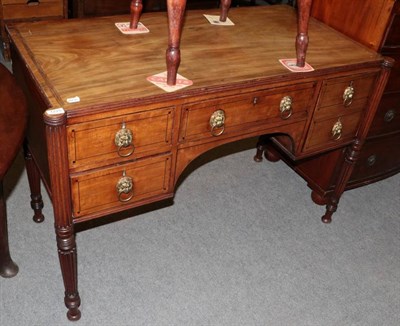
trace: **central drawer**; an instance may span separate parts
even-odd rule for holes
[[[286,87],[267,90],[227,98],[204,101],[187,105],[183,107],[182,125],[179,140],[182,143],[190,141],[195,141],[208,138],[212,139],[216,137],[225,137],[232,136],[239,133],[249,132],[272,126],[287,124],[307,119],[309,107],[310,108],[315,90],[316,83],[311,82]]]

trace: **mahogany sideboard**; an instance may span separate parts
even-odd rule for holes
[[[182,61],[178,73],[193,81],[193,85],[174,92],[166,92],[147,81],[147,77],[165,71],[165,49],[168,33],[167,13],[144,13],[140,21],[151,30],[149,34],[123,35],[115,26],[116,22],[129,21],[130,16],[120,16],[47,22],[19,23],[9,27],[14,74],[25,91],[29,104],[30,115],[25,152],[35,221],[43,221],[40,187],[41,178],[52,200],[54,212],[56,240],[65,290],[65,301],[69,320],[80,319],[80,298],[77,286],[77,249],[75,237],[75,226],[86,221],[103,218],[107,215],[173,197],[178,178],[189,164],[198,156],[220,145],[260,135],[278,135],[286,151],[296,160],[304,160],[334,149],[347,148],[346,159],[337,175],[336,186],[326,210],[325,219],[330,219],[349,178],[370,127],[389,75],[392,61],[361,45],[313,19],[309,23],[310,42],[306,60],[315,70],[307,72],[291,72],[280,63],[279,59],[296,58],[295,41],[297,29],[297,13],[292,7],[276,6],[232,8],[228,14],[235,26],[213,26],[203,17],[203,13],[219,15],[219,10],[187,11],[181,41]]]
[[[333,1],[314,0],[311,12],[312,16],[363,44],[395,60],[388,83],[369,132],[367,141],[359,155],[358,161],[346,186],[346,190],[370,184],[388,177],[400,172],[400,2],[395,0],[376,0],[354,1],[337,0]],[[345,158],[345,150],[339,149],[299,162],[293,160],[281,150],[281,145],[278,139],[273,137],[264,139],[259,143],[265,145],[269,149],[266,154],[267,158],[274,161],[281,158],[300,175],[305,179],[312,190],[312,197],[315,202],[322,205],[326,204],[335,186],[336,176]]]

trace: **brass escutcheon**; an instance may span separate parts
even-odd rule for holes
[[[339,140],[341,138],[342,134],[342,132],[343,126],[340,120],[340,118],[333,126],[331,132],[333,141],[334,140]]]
[[[211,128],[211,134],[216,137],[222,135],[225,130],[225,112],[222,110],[217,110],[211,115],[209,123]]]
[[[134,152],[135,148],[133,144],[132,145],[133,138],[133,134],[131,130],[127,128],[125,122],[123,122],[122,125],[121,129],[115,134],[115,137],[114,142],[118,149],[117,152],[120,157],[127,157],[131,155]],[[131,149],[128,152],[124,154],[121,150],[129,148]]]
[[[346,107],[350,106],[352,103],[354,97],[355,91],[354,87],[353,86],[353,81],[351,81],[350,84],[345,90],[343,94],[343,105]]]
[[[292,97],[288,96],[284,96],[281,101],[280,104],[280,115],[283,120],[289,119],[291,117],[292,113],[292,107],[293,101]]]
[[[121,202],[127,202],[133,198],[133,180],[130,176],[126,176],[126,172],[124,169],[123,174],[123,175],[119,180],[116,185],[116,188],[118,196],[118,200]]]

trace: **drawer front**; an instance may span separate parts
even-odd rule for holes
[[[63,17],[64,13],[64,6],[63,1],[47,0],[42,0],[36,4],[27,4],[27,1],[15,0],[5,0],[7,1],[2,1],[3,5],[3,19],[7,20],[16,19],[26,19],[46,17]]]
[[[400,131],[400,93],[391,93],[389,94],[384,94],[381,100],[379,107],[372,124],[370,129],[369,136],[374,136],[397,131]]]
[[[171,170],[171,155],[163,155],[154,157],[127,164],[100,170],[94,172],[82,174],[71,178],[71,183],[73,206],[73,214],[76,219],[85,215],[92,214],[110,209],[122,209],[127,205],[131,205],[144,200],[162,195],[168,192]],[[132,179],[126,181],[125,177]],[[120,190],[116,189],[119,185]]]
[[[69,157],[69,161],[71,170],[78,170],[87,169],[128,160],[137,159],[146,156],[169,151],[171,148],[171,143],[173,119],[173,108],[166,108],[156,110],[141,112],[129,115],[74,125],[67,127]]]
[[[336,78],[324,81],[321,91],[319,102],[315,113],[314,118],[318,119],[324,117],[330,116],[331,117],[346,114],[353,111],[363,110],[367,104],[368,98],[376,79],[376,73],[371,73],[340,78]]]
[[[253,128],[259,128],[264,125],[269,125],[291,123],[302,119],[306,119],[308,110],[313,98],[315,87],[315,83],[306,83],[285,88],[251,93],[246,95],[208,101],[188,105],[183,108],[182,126],[179,140],[182,142],[207,138],[222,137],[245,131],[249,131]]]
[[[367,141],[363,147],[351,178],[352,182],[365,180],[376,177],[377,178],[382,175],[387,174],[393,171],[400,169],[400,133],[393,136],[384,137]]]
[[[304,149],[306,151],[321,149],[326,148],[332,145],[342,144],[351,141],[354,137],[360,121],[362,112],[354,112],[356,113],[349,114],[335,118],[331,118],[324,120],[314,120],[311,125]]]

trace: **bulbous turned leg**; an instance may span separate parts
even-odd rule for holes
[[[326,206],[326,211],[324,215],[322,216],[321,221],[326,224],[328,224],[332,222],[332,216],[334,212],[336,212],[338,205],[337,201],[335,199],[331,199],[331,203]]]
[[[0,276],[7,278],[14,277],[18,272],[18,266],[12,261],[9,250],[7,221],[6,208],[3,193],[3,184],[0,180]]]
[[[220,3],[220,20],[221,22],[225,22],[228,16],[228,12],[231,5],[231,0],[221,0]]]
[[[40,175],[35,163],[29,150],[27,145],[24,143],[24,149],[25,161],[28,179],[30,189],[31,193],[31,208],[33,209],[34,213],[33,219],[36,223],[40,223],[44,221],[44,215],[42,214],[42,210],[44,206],[41,194],[40,179]]]
[[[138,27],[139,19],[140,19],[143,7],[142,0],[132,0],[130,6],[130,11],[131,15],[130,26],[131,29],[135,29]]]
[[[306,54],[309,40],[308,35],[308,27],[310,15],[312,0],[298,0],[298,31],[296,39],[296,49],[297,61],[296,65],[299,67],[305,67]]]

